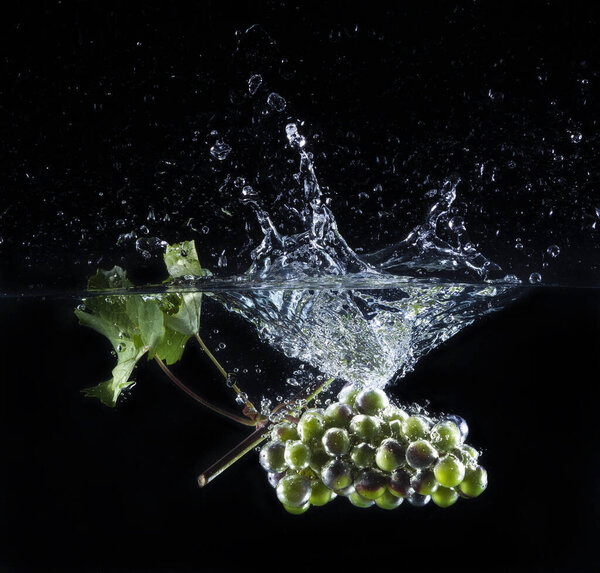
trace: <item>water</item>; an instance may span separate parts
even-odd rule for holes
[[[143,568],[184,562],[195,570],[213,557],[232,560],[253,555],[285,562],[291,539],[326,539],[332,554],[318,558],[323,566],[358,557],[347,549],[350,531],[370,547],[396,546],[392,560],[381,554],[381,565],[423,569],[423,553],[436,565],[492,569],[491,554],[506,571],[524,539],[529,547],[521,564],[529,570],[590,568],[598,508],[598,470],[591,445],[597,442],[594,360],[600,348],[598,154],[598,70],[589,15],[558,14],[554,27],[541,26],[538,11],[498,14],[480,5],[415,16],[418,7],[409,5],[373,24],[370,15],[322,29],[321,19],[286,4],[268,9],[287,11],[285,32],[268,23],[256,26],[255,6],[200,23],[194,10],[185,18],[187,34],[169,27],[172,19],[153,7],[122,20],[96,14],[89,20],[116,32],[99,37],[79,9],[62,6],[22,18],[11,31],[13,45],[6,59],[10,105],[3,108],[11,123],[3,143],[9,162],[0,196],[1,444],[4,471],[0,477],[1,568],[31,564],[34,543],[45,566]],[[431,507],[367,514],[341,503],[318,509],[294,522],[280,507],[251,454],[201,491],[194,478],[251,431],[201,409],[142,353],[112,411],[80,391],[106,380],[135,337],[124,329],[117,345],[77,323],[73,310],[85,299],[149,307],[172,296],[202,302],[199,335],[227,374],[226,379],[192,336],[171,371],[194,392],[227,411],[239,413],[247,397],[265,417],[278,405],[329,375],[337,380],[316,402],[325,405],[345,382],[381,388],[412,408],[464,416],[490,475],[490,488],[478,501],[443,512]],[[163,285],[166,245],[194,239],[200,262],[212,275],[180,277]],[[86,278],[116,264],[125,269],[136,287],[86,291]],[[518,47],[506,44],[506,30],[521,25]],[[43,50],[31,53],[34,35],[45,39]],[[245,20],[233,34],[230,18]]]

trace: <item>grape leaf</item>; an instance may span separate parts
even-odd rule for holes
[[[199,332],[202,296],[202,293],[187,293],[180,295],[180,303],[178,313],[165,316],[165,325],[177,332],[188,336],[189,337],[194,335]]]
[[[190,337],[184,334],[175,331],[165,326],[165,334],[163,338],[156,348],[156,355],[168,365],[174,364],[180,360],[185,348],[185,346]]]
[[[122,390],[133,384],[130,377],[135,365],[146,352],[152,358],[165,335],[164,318],[156,297],[145,297],[141,295],[110,295],[89,297],[84,300],[85,310],[77,309],[75,313],[81,324],[92,328],[107,338],[116,352],[117,363],[112,372],[112,378],[95,386],[84,390],[85,395],[98,398],[108,406],[114,407]],[[89,290],[102,290],[108,288],[124,288],[132,286],[124,270],[118,266],[108,271],[100,270],[88,281]]]
[[[194,240],[167,246],[164,259],[168,272],[171,278],[177,278],[187,276],[199,277],[204,276],[210,273],[201,267],[195,245]]]

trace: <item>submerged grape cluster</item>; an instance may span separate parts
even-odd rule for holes
[[[322,506],[338,496],[346,497],[354,506],[365,508],[375,505],[384,509],[395,509],[406,499],[413,506],[423,506],[432,501],[439,507],[450,507],[459,497],[474,498],[481,494],[487,487],[487,472],[478,462],[479,452],[464,442],[469,432],[465,421],[457,416],[447,416],[437,421],[423,414],[410,415],[402,409],[391,405],[387,396],[381,389],[359,390],[349,385],[339,393],[338,400],[327,407],[306,410],[297,423],[285,421],[276,424],[272,429],[269,442],[260,450],[260,462],[285,509],[292,514],[303,514],[311,505]]]

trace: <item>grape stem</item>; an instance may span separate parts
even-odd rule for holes
[[[181,381],[166,365],[158,356],[154,356],[155,360],[163,371],[175,385],[196,401],[212,411],[232,420],[244,425],[253,427],[256,426],[256,422],[229,412],[219,407],[212,404],[194,392]]]
[[[199,475],[197,479],[199,487],[204,487],[224,471],[266,439],[275,421],[270,419],[257,422],[256,430],[236,446],[228,452],[220,459]],[[322,382],[315,388],[309,391],[308,394],[299,393],[290,400],[279,405],[272,411],[272,414],[283,408],[290,409],[290,406],[301,400],[306,405],[333,382],[334,378],[332,377]],[[295,419],[288,413],[284,413],[283,418],[288,419],[290,418]]]
[[[225,370],[208,348],[198,333],[194,336],[204,352],[216,367],[227,382],[232,382],[233,376]],[[257,410],[253,404],[234,382],[229,386],[234,390],[238,397],[242,399],[244,403],[244,407],[243,412],[255,423],[257,416]]]

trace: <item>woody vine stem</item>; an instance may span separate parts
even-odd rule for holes
[[[197,480],[200,487],[204,487],[224,471],[267,438],[273,424],[282,419],[294,419],[294,411],[297,411],[299,405],[305,406],[332,383],[335,378],[329,378],[318,381],[293,397],[288,401],[282,403],[275,407],[268,419],[259,413],[253,404],[234,382],[234,377],[225,370],[210,351],[200,336],[196,333],[195,337],[199,345],[227,382],[228,387],[232,388],[237,396],[237,400],[244,404],[243,411],[244,417],[230,412],[211,403],[197,394],[181,381],[168,367],[161,359],[156,356],[155,360],[163,371],[175,385],[196,401],[212,411],[231,420],[246,426],[256,427],[255,431],[248,436],[198,476]]]

